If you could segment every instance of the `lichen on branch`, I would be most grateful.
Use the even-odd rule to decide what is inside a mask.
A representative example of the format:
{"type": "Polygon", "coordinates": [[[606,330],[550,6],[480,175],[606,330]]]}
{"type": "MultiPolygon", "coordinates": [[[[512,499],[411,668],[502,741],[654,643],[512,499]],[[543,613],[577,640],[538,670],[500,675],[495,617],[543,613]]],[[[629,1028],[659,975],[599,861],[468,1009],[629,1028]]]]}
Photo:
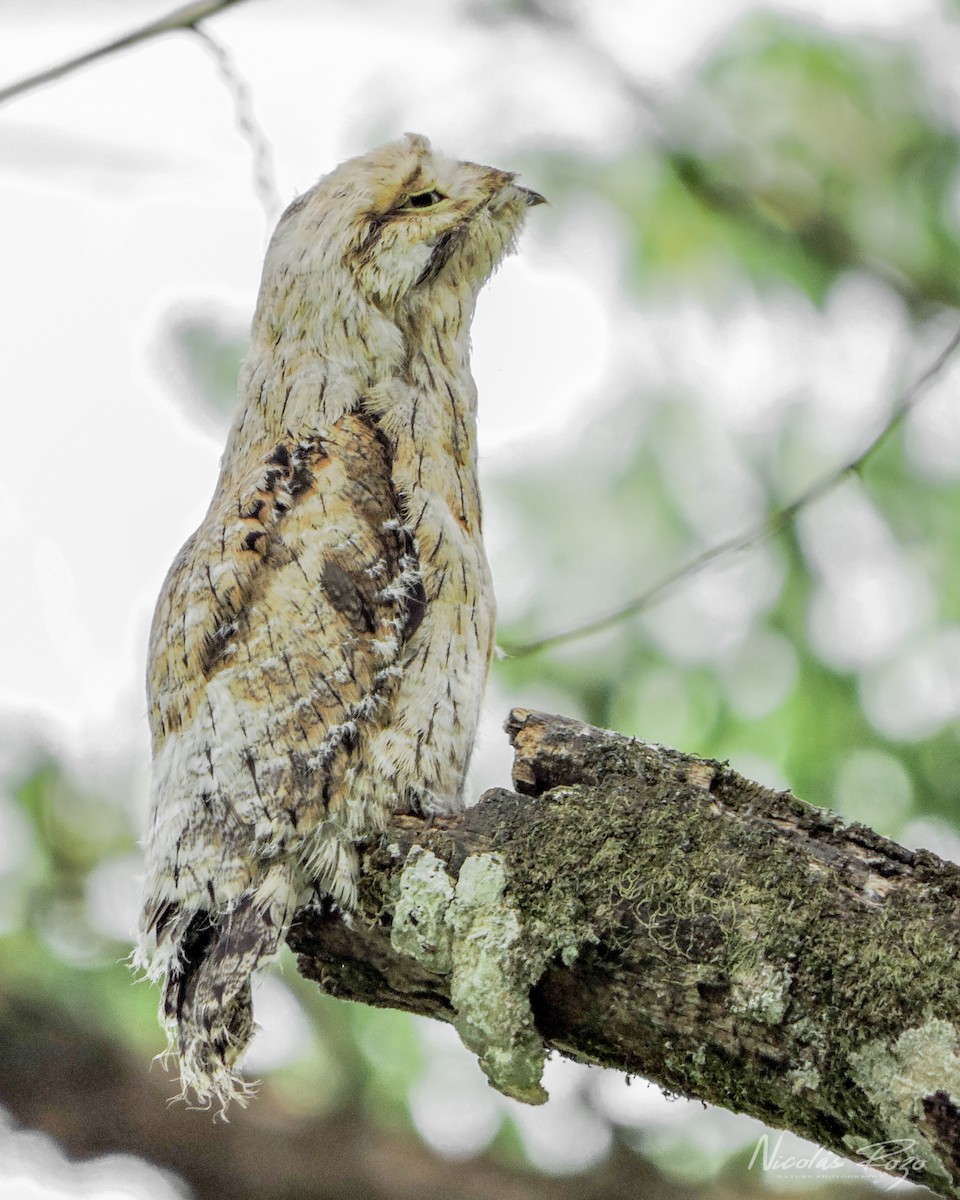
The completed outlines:
{"type": "Polygon", "coordinates": [[[542,1099],[539,1078],[545,1049],[649,1078],[668,1090],[743,1112],[948,1195],[960,1196],[960,870],[925,851],[911,851],[783,792],[773,792],[716,763],[562,718],[515,709],[506,725],[515,747],[514,790],[493,789],[462,816],[425,821],[396,817],[385,843],[366,848],[357,917],[349,928],[337,915],[303,912],[290,938],[304,973],[335,995],[430,1015],[454,1023],[495,1086],[524,1100],[542,1099]]]}

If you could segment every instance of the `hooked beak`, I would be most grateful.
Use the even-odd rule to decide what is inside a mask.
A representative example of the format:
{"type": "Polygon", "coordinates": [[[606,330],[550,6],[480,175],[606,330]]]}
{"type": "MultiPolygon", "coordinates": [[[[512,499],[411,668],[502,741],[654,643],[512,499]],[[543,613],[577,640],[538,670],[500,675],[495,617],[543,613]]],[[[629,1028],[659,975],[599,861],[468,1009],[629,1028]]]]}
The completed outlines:
{"type": "Polygon", "coordinates": [[[523,193],[525,202],[528,207],[533,207],[539,205],[548,203],[547,199],[539,193],[530,189],[522,187],[518,189],[523,193]]]}

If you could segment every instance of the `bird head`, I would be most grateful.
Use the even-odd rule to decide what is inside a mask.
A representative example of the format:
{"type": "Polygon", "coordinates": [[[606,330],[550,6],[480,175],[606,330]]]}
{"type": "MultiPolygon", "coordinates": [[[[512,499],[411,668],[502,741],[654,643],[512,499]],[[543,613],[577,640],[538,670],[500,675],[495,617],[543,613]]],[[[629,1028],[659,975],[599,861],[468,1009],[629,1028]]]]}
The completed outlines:
{"type": "Polygon", "coordinates": [[[454,293],[469,305],[503,257],[512,250],[529,207],[545,202],[542,196],[517,184],[513,173],[466,161],[457,161],[433,150],[427,137],[411,134],[346,161],[293,202],[282,216],[268,252],[265,281],[270,270],[288,275],[319,272],[326,289],[336,288],[345,310],[353,303],[372,303],[386,316],[400,315],[403,307],[419,308],[439,291],[454,293]]]}

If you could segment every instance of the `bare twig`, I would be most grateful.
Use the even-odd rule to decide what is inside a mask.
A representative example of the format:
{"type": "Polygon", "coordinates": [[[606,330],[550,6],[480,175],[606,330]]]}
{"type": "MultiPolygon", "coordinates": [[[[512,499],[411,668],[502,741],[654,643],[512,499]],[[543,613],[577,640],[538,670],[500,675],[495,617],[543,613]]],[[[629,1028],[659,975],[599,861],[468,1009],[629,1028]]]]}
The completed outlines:
{"type": "Polygon", "coordinates": [[[274,171],[272,147],[270,141],[255,115],[249,86],[237,68],[227,47],[199,25],[191,25],[191,30],[203,43],[213,57],[222,78],[233,99],[237,128],[251,150],[253,161],[253,186],[265,213],[268,225],[272,225],[279,214],[282,205],[274,171]]]}
{"type": "Polygon", "coordinates": [[[199,23],[242,0],[200,0],[178,8],[159,18],[95,48],[0,88],[0,104],[15,98],[68,75],[89,64],[137,44],[168,32],[189,29],[196,29],[199,23]]]}
{"type": "Polygon", "coordinates": [[[607,612],[532,640],[503,648],[508,657],[518,658],[527,656],[549,647],[572,641],[601,631],[648,608],[670,591],[715,563],[769,539],[791,523],[800,511],[834,488],[848,475],[859,471],[923,394],[931,382],[939,375],[960,346],[959,328],[938,356],[913,382],[900,397],[887,421],[856,456],[821,477],[783,508],[779,509],[753,528],[713,546],[635,597],[607,612]]]}

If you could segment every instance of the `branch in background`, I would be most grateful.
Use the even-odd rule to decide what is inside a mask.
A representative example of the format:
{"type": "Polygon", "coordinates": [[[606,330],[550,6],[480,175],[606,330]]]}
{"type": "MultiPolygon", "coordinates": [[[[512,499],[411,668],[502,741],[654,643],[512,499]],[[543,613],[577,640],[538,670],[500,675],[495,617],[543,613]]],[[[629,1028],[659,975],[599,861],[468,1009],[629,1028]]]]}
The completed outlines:
{"type": "MultiPolygon", "coordinates": [[[[71,1006],[0,990],[0,1103],[21,1127],[47,1133],[74,1159],[89,1160],[117,1154],[136,1154],[186,1181],[195,1200],[448,1200],[612,1200],[645,1195],[660,1200],[695,1200],[704,1193],[698,1185],[664,1177],[642,1157],[617,1144],[605,1161],[581,1173],[556,1178],[498,1161],[492,1153],[449,1161],[431,1152],[411,1133],[383,1127],[352,1107],[316,1116],[293,1111],[266,1086],[249,1109],[233,1112],[228,1123],[212,1120],[210,1113],[168,1103],[179,1087],[175,1079],[138,1054],[94,1030],[89,1015],[71,1006]]],[[[759,1171],[708,1185],[711,1200],[765,1200],[763,1178],[759,1171]]],[[[864,1184],[842,1191],[806,1188],[792,1193],[778,1189],[778,1200],[873,1200],[875,1190],[864,1184]]],[[[108,1168],[112,1194],[122,1191],[124,1165],[113,1160],[108,1168]]],[[[1,1114],[5,1151],[16,1145],[1,1114]]]]}
{"type": "Polygon", "coordinates": [[[190,31],[198,36],[214,59],[220,75],[232,98],[238,130],[252,152],[254,190],[264,210],[268,225],[272,225],[282,207],[272,161],[272,147],[254,112],[249,87],[239,72],[226,46],[204,29],[201,22],[242,0],[206,0],[202,2],[187,5],[99,47],[0,89],[0,104],[70,74],[84,66],[162,34],[177,31],[190,31]]]}
{"type": "Polygon", "coordinates": [[[253,187],[264,211],[269,227],[274,223],[282,207],[274,169],[272,145],[256,117],[248,84],[238,70],[226,46],[199,25],[191,25],[191,30],[200,38],[215,60],[219,73],[232,97],[238,130],[251,149],[253,161],[253,187]]]}
{"type": "MultiPolygon", "coordinates": [[[[195,1200],[437,1200],[454,1195],[463,1200],[616,1200],[635,1187],[666,1200],[694,1200],[696,1189],[663,1181],[652,1167],[624,1149],[596,1170],[561,1181],[543,1177],[499,1163],[490,1154],[449,1163],[431,1152],[413,1135],[392,1131],[349,1107],[318,1116],[292,1111],[266,1087],[249,1109],[232,1112],[230,1122],[214,1121],[208,1112],[168,1103],[178,1086],[175,1080],[143,1057],[100,1035],[68,1008],[20,995],[0,992],[0,1102],[21,1126],[51,1134],[67,1154],[82,1161],[117,1154],[136,1154],[186,1181],[195,1200]]],[[[113,1162],[109,1179],[119,1195],[123,1181],[123,1165],[113,1162]]]]}
{"type": "Polygon", "coordinates": [[[433,1016],[453,1023],[496,1087],[520,1099],[543,1100],[538,1076],[547,1050],[647,1077],[665,1089],[751,1115],[951,1197],[960,1194],[960,869],[924,851],[910,851],[865,828],[744,779],[723,765],[560,718],[516,709],[506,723],[515,745],[514,793],[497,788],[461,816],[428,821],[398,816],[387,833],[390,845],[365,852],[358,912],[349,926],[339,916],[303,910],[289,936],[302,972],[330,994],[433,1016]]]}
{"type": "Polygon", "coordinates": [[[0,88],[0,104],[64,77],[87,65],[165,33],[196,28],[199,23],[243,0],[199,0],[174,10],[166,15],[91,50],[0,88]]]}
{"type": "Polygon", "coordinates": [[[960,347],[960,328],[940,353],[899,398],[886,422],[857,455],[821,477],[787,505],[772,514],[753,528],[713,546],[629,601],[603,614],[529,641],[502,647],[506,656],[516,658],[527,656],[549,647],[572,641],[601,631],[648,608],[676,587],[697,575],[707,567],[768,540],[790,524],[802,510],[837,486],[847,475],[858,472],[922,396],[960,347]]]}

